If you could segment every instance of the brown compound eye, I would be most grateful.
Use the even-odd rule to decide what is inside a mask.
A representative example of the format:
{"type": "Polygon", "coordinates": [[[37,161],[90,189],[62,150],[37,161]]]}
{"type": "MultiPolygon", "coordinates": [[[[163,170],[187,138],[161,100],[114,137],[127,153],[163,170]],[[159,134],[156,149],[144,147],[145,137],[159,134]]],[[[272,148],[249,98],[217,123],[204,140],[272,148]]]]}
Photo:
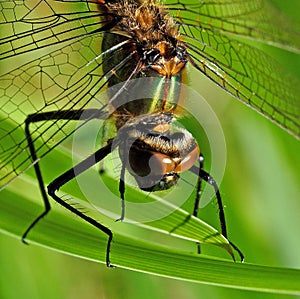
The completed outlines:
{"type": "Polygon", "coordinates": [[[140,151],[134,148],[131,148],[129,154],[129,163],[130,167],[133,172],[132,174],[140,176],[162,176],[169,173],[174,172],[178,173],[183,172],[189,169],[194,165],[197,160],[199,156],[199,149],[196,145],[193,150],[183,157],[172,158],[165,154],[157,152],[149,151],[140,151]]]}
{"type": "Polygon", "coordinates": [[[194,149],[186,155],[183,157],[182,157],[180,162],[176,167],[174,170],[174,172],[178,173],[183,172],[190,169],[195,163],[197,160],[200,154],[200,151],[198,146],[196,145],[194,149]]]}
{"type": "Polygon", "coordinates": [[[158,152],[146,151],[140,151],[135,148],[131,148],[129,152],[129,164],[130,168],[128,169],[132,174],[137,175],[142,177],[147,176],[162,176],[167,173],[174,171],[176,165],[172,158],[164,154],[158,152]]]}
{"type": "Polygon", "coordinates": [[[168,156],[164,154],[156,152],[152,152],[152,155],[149,160],[149,166],[151,170],[151,175],[163,175],[172,172],[174,172],[175,167],[176,169],[176,164],[174,160],[168,156]]]}

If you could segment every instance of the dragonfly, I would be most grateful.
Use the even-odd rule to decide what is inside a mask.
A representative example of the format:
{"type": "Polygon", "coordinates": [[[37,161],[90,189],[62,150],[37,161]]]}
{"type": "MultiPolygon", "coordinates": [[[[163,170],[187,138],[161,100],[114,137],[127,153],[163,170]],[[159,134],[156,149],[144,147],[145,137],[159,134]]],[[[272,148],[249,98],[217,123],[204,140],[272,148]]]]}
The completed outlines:
{"type": "MultiPolygon", "coordinates": [[[[69,210],[108,235],[106,254],[106,265],[111,266],[109,253],[113,234],[110,229],[69,204],[56,194],[60,187],[110,154],[114,147],[118,147],[122,163],[119,186],[122,208],[120,220],[125,218],[125,171],[130,172],[142,190],[153,191],[169,189],[177,183],[180,173],[186,170],[194,172],[198,177],[193,215],[197,217],[202,180],[213,186],[217,198],[222,235],[227,238],[227,232],[224,211],[218,186],[212,177],[203,168],[203,159],[196,141],[187,131],[174,129],[172,123],[175,118],[180,92],[176,87],[184,79],[188,64],[210,79],[219,87],[275,123],[289,133],[299,139],[300,135],[299,82],[273,59],[253,45],[254,40],[298,53],[300,48],[299,38],[290,23],[265,0],[240,1],[176,0],[157,1],[153,0],[54,0],[0,1],[1,13],[0,59],[1,63],[1,150],[1,183],[2,189],[32,166],[35,170],[45,208],[44,212],[35,219],[24,233],[22,238],[24,242],[29,232],[50,210],[49,196],[69,210]],[[79,120],[84,123],[94,119],[108,118],[114,123],[116,136],[108,137],[104,146],[50,183],[46,189],[38,162],[75,131],[69,127],[72,122],[79,120]],[[136,87],[134,79],[156,77],[160,82],[149,98],[133,102],[125,100],[136,87]],[[103,103],[100,109],[88,108],[90,103],[104,90],[117,84],[123,84],[115,93],[108,92],[108,101],[103,103]],[[108,114],[107,109],[112,107],[114,111],[108,114]],[[150,159],[155,167],[149,167],[150,159]],[[11,68],[12,62],[19,65],[11,68]],[[26,133],[20,136],[20,129],[26,133]]],[[[229,242],[243,260],[243,254],[233,243],[229,242]]]]}

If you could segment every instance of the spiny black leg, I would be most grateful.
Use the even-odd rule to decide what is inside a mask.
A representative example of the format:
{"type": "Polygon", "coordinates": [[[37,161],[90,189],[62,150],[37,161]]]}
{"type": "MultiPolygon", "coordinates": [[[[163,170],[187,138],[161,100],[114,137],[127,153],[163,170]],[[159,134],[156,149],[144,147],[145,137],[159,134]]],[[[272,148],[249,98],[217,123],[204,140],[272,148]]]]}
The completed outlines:
{"type": "Polygon", "coordinates": [[[39,187],[42,197],[44,204],[45,209],[44,212],[39,215],[29,226],[23,234],[22,237],[22,242],[26,244],[28,244],[25,239],[32,228],[49,212],[51,208],[47,194],[44,187],[44,183],[39,165],[34,145],[29,129],[29,124],[32,122],[30,116],[26,119],[25,124],[25,132],[27,141],[29,148],[32,161],[37,161],[34,165],[35,172],[38,182],[39,187]]]}
{"type": "Polygon", "coordinates": [[[84,214],[60,198],[54,193],[62,186],[78,175],[97,163],[107,156],[111,151],[111,146],[112,148],[111,142],[104,147],[78,164],[74,167],[64,173],[48,185],[48,194],[56,201],[70,211],[89,223],[99,229],[103,232],[109,236],[106,251],[106,265],[109,267],[113,267],[110,262],[110,248],[111,242],[113,238],[113,234],[111,230],[105,226],[100,223],[96,221],[92,218],[84,214]]]}
{"type": "Polygon", "coordinates": [[[127,154],[126,147],[126,143],[125,141],[124,148],[124,161],[122,161],[122,166],[120,176],[119,189],[121,200],[122,207],[121,208],[121,217],[115,221],[123,221],[125,216],[125,172],[127,161],[126,152],[127,154]]]}
{"type": "MultiPolygon", "coordinates": [[[[226,239],[227,237],[227,230],[226,226],[225,215],[221,197],[217,183],[215,181],[210,174],[203,170],[203,168],[198,169],[196,166],[194,166],[189,170],[201,177],[204,181],[213,186],[217,200],[219,212],[219,216],[221,227],[222,234],[226,239]]],[[[201,162],[200,160],[200,164],[201,166],[201,162]]],[[[201,159],[201,158],[202,157],[198,158],[201,159]]],[[[203,165],[203,160],[202,163],[203,165]]]]}
{"type": "Polygon", "coordinates": [[[212,176],[202,169],[200,169],[200,174],[201,178],[209,184],[213,186],[217,200],[219,212],[219,217],[221,226],[221,230],[222,234],[226,239],[227,237],[227,232],[225,216],[223,205],[221,197],[218,186],[214,179],[211,177],[212,176]]]}
{"type": "MultiPolygon", "coordinates": [[[[226,224],[225,215],[222,201],[218,186],[216,182],[211,175],[204,170],[203,169],[203,158],[201,155],[199,158],[200,163],[200,167],[199,169],[195,166],[194,166],[189,170],[191,171],[199,176],[205,181],[209,184],[213,186],[217,200],[219,212],[219,218],[221,226],[221,231],[223,236],[227,239],[229,243],[236,251],[239,254],[241,262],[245,261],[244,260],[244,255],[236,245],[230,241],[228,239],[226,224]]],[[[195,206],[196,208],[196,204],[195,202],[195,206]]],[[[200,247],[198,247],[199,251],[200,247]]],[[[194,216],[196,216],[195,213],[194,216]]],[[[199,205],[199,200],[198,203],[199,205]]]]}
{"type": "Polygon", "coordinates": [[[43,199],[45,210],[31,223],[22,236],[22,243],[29,244],[26,242],[26,238],[31,229],[44,217],[47,215],[51,208],[48,197],[46,191],[44,187],[44,183],[41,172],[34,144],[29,128],[30,124],[36,122],[52,120],[87,120],[95,118],[102,118],[105,113],[98,109],[88,109],[84,110],[74,110],[52,111],[46,112],[29,115],[25,121],[25,132],[28,145],[31,157],[31,159],[34,163],[34,167],[41,195],[43,199]]]}
{"type": "MultiPolygon", "coordinates": [[[[201,196],[202,188],[202,179],[200,173],[203,168],[204,163],[204,159],[202,155],[200,155],[199,158],[199,169],[197,187],[197,191],[196,196],[193,213],[193,216],[198,217],[198,213],[200,200],[201,196]]],[[[197,248],[197,253],[200,254],[201,254],[201,244],[200,242],[196,242],[197,248]]]]}
{"type": "Polygon", "coordinates": [[[202,182],[201,171],[203,168],[204,163],[204,159],[202,155],[200,156],[199,157],[199,164],[200,164],[198,176],[197,188],[197,192],[194,206],[193,215],[193,216],[197,217],[198,216],[198,212],[200,200],[202,189],[202,182]]]}
{"type": "Polygon", "coordinates": [[[216,196],[218,205],[219,212],[219,216],[221,227],[222,235],[227,239],[229,243],[236,251],[239,254],[241,262],[245,261],[244,260],[244,255],[236,245],[230,241],[228,239],[226,224],[225,215],[222,201],[218,186],[216,182],[211,175],[202,169],[201,168],[200,173],[200,174],[203,180],[207,182],[208,184],[212,185],[215,191],[216,196]]]}
{"type": "Polygon", "coordinates": [[[229,243],[234,249],[238,254],[240,258],[240,260],[243,264],[244,260],[244,255],[241,251],[234,243],[229,240],[228,241],[229,243]]]}
{"type": "Polygon", "coordinates": [[[48,187],[48,194],[56,201],[61,205],[68,209],[70,211],[89,223],[99,229],[103,232],[109,236],[106,251],[106,263],[107,267],[114,267],[110,262],[110,250],[111,242],[113,238],[113,234],[111,230],[105,226],[79,211],[72,206],[67,203],[57,196],[54,192],[58,190],[57,185],[56,187],[53,181],[48,187]]]}
{"type": "Polygon", "coordinates": [[[120,179],[119,185],[119,189],[121,200],[121,205],[122,203],[121,210],[121,217],[115,221],[123,221],[125,216],[125,202],[124,198],[125,194],[125,167],[124,163],[122,163],[122,167],[120,179]]]}

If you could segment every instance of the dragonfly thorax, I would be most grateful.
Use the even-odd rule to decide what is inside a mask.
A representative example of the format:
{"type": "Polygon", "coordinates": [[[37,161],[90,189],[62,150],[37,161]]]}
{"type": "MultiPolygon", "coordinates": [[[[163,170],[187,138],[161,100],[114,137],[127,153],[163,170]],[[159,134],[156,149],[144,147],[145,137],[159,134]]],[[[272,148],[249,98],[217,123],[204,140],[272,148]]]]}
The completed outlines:
{"type": "MultiPolygon", "coordinates": [[[[172,17],[167,12],[158,1],[152,0],[139,1],[125,0],[120,1],[112,1],[106,4],[105,8],[109,13],[106,20],[112,24],[108,27],[110,32],[118,34],[120,39],[127,42],[126,46],[130,48],[132,52],[138,53],[138,58],[135,56],[136,61],[140,60],[138,71],[147,76],[158,75],[168,77],[168,78],[181,72],[187,61],[186,47],[182,41],[178,28],[172,17]]],[[[108,48],[106,40],[104,48],[108,48]]],[[[113,41],[117,42],[115,36],[113,41]]]]}

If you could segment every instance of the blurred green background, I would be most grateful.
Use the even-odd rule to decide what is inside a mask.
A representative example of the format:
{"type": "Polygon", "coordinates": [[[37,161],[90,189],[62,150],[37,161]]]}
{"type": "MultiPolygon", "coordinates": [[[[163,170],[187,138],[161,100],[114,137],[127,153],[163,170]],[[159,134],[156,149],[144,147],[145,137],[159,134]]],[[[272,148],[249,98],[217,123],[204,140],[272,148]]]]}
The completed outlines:
{"type": "MultiPolygon", "coordinates": [[[[300,142],[244,105],[233,99],[201,75],[191,70],[190,84],[197,89],[212,106],[221,122],[225,134],[227,149],[227,163],[225,176],[220,188],[226,205],[226,213],[229,233],[232,239],[244,252],[247,262],[273,266],[300,268],[300,240],[299,236],[300,218],[299,184],[300,178],[300,142]],[[198,88],[196,86],[205,86],[205,90],[198,88]]],[[[25,246],[18,240],[0,233],[0,299],[26,298],[30,299],[41,298],[88,298],[133,298],[223,298],[297,298],[293,296],[243,291],[174,280],[121,269],[107,269],[105,265],[90,262],[35,246],[25,246]]],[[[289,70],[300,78],[300,60],[299,56],[265,46],[266,51],[285,64],[289,70]]],[[[299,0],[291,0],[284,4],[277,0],[272,1],[291,17],[296,18],[300,9],[299,0]]],[[[216,205],[212,204],[199,215],[218,228],[216,205]]]]}

